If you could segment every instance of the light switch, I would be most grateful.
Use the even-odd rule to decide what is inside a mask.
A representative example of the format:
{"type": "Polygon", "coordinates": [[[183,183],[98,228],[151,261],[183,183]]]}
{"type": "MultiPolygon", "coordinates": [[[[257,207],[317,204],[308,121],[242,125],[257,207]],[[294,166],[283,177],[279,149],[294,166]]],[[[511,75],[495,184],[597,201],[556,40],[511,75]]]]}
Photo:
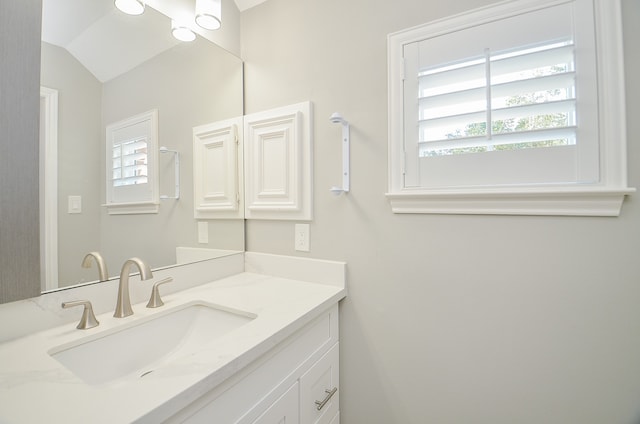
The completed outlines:
{"type": "Polygon", "coordinates": [[[208,222],[204,221],[198,221],[198,243],[205,244],[209,243],[208,242],[208,232],[209,234],[208,226],[208,222]]]}
{"type": "Polygon", "coordinates": [[[82,199],[80,195],[69,195],[68,198],[68,213],[71,214],[80,214],[82,211],[82,199]]]}

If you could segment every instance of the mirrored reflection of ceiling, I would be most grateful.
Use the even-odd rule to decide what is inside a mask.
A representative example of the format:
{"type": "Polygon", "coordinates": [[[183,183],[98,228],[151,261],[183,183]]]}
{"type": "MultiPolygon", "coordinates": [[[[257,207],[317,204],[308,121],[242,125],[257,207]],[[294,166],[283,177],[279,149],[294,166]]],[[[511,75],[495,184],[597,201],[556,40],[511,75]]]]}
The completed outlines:
{"type": "MultiPolygon", "coordinates": [[[[100,82],[106,82],[126,72],[179,43],[170,33],[170,20],[166,15],[173,16],[174,10],[186,1],[147,1],[147,7],[144,14],[137,16],[129,16],[117,10],[114,5],[114,0],[43,0],[42,40],[46,42],[66,49],[91,72],[100,82]],[[155,9],[148,5],[157,3],[155,9]]],[[[266,0],[234,0],[239,10],[245,10],[261,3],[266,0]]]]}
{"type": "Polygon", "coordinates": [[[267,0],[235,0],[235,2],[237,6],[240,11],[243,11],[258,5],[266,1],[267,0]]]}
{"type": "Polygon", "coordinates": [[[180,42],[171,36],[167,17],[148,7],[144,14],[137,16],[129,16],[117,10],[112,0],[43,0],[42,40],[66,49],[100,81],[105,82],[134,68],[147,60],[179,43],[180,42]]]}

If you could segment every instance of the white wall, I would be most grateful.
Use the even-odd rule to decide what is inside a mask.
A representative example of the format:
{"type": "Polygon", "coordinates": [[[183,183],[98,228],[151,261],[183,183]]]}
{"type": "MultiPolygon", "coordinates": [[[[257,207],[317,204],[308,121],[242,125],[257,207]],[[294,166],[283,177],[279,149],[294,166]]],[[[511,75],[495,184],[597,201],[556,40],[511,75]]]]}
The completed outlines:
{"type": "MultiPolygon", "coordinates": [[[[180,44],[153,58],[127,73],[104,84],[103,89],[103,126],[152,109],[158,109],[159,146],[165,146],[180,153],[180,200],[161,200],[159,214],[109,215],[103,208],[101,222],[102,249],[108,264],[122,264],[128,257],[139,256],[149,263],[152,268],[176,263],[175,246],[182,246],[244,250],[244,226],[242,220],[212,220],[209,224],[209,244],[197,243],[197,225],[193,214],[192,127],[242,115],[242,65],[240,59],[211,43],[198,38],[195,42],[180,44]]],[[[174,196],[175,190],[173,155],[158,154],[160,194],[174,196]]],[[[104,151],[100,168],[104,176],[104,151]]],[[[104,199],[105,184],[101,183],[102,199],[104,199]]],[[[120,271],[113,268],[112,273],[120,271]]]]}
{"type": "MultiPolygon", "coordinates": [[[[247,250],[348,261],[349,296],[341,305],[341,385],[342,424],[472,423],[476,424],[639,423],[640,412],[640,193],[627,199],[619,218],[393,215],[384,196],[387,186],[387,148],[386,35],[391,32],[492,2],[488,0],[437,1],[433,0],[271,0],[242,14],[242,46],[245,63],[245,113],[249,113],[310,99],[315,105],[314,219],[311,225],[311,251],[307,254],[293,251],[293,222],[248,221],[247,226],[247,250]],[[347,196],[333,197],[328,188],[340,182],[340,129],[327,119],[336,110],[351,122],[352,191],[347,196]]],[[[640,82],[628,80],[629,185],[640,188],[640,148],[637,144],[640,82]]],[[[636,45],[640,35],[640,1],[623,0],[627,76],[640,75],[640,52],[636,45]]]]}
{"type": "MultiPolygon", "coordinates": [[[[191,130],[193,126],[242,115],[242,76],[240,60],[223,49],[199,38],[196,42],[176,46],[103,85],[64,49],[42,42],[42,85],[59,90],[58,180],[59,282],[61,287],[96,280],[96,268],[83,269],[80,265],[86,252],[97,250],[105,257],[111,277],[118,274],[120,264],[129,257],[138,256],[148,261],[152,267],[164,266],[176,263],[175,246],[192,246],[244,250],[243,221],[217,220],[210,223],[210,244],[201,246],[196,239],[196,224],[193,215],[191,130]],[[159,108],[159,143],[179,151],[181,155],[181,200],[162,201],[159,214],[114,216],[108,215],[104,208],[105,190],[105,125],[154,108],[159,108]],[[67,195],[82,195],[82,214],[67,214],[67,195]],[[157,240],[160,228],[163,236],[157,240]]],[[[160,193],[174,196],[175,187],[173,155],[159,155],[160,193]]]]}
{"type": "Polygon", "coordinates": [[[85,253],[100,249],[100,233],[98,224],[103,201],[100,195],[103,177],[99,165],[103,151],[101,119],[102,84],[76,59],[66,49],[43,42],[41,54],[41,85],[58,90],[58,147],[57,151],[58,163],[57,199],[58,235],[58,279],[60,287],[96,280],[96,268],[86,269],[80,266],[85,253]],[[68,195],[82,195],[82,214],[68,214],[68,195]]]}

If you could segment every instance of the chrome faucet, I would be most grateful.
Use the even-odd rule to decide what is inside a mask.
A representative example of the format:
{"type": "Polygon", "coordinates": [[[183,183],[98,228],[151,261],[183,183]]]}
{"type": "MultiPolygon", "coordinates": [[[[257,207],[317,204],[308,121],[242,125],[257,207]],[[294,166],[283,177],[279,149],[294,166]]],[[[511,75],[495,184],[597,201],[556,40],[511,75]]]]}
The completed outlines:
{"type": "Polygon", "coordinates": [[[93,251],[95,252],[90,252],[86,254],[82,262],[82,268],[91,268],[91,258],[95,259],[98,268],[99,276],[99,281],[103,282],[108,280],[108,274],[105,261],[102,257],[99,252],[93,251]]]}
{"type": "Polygon", "coordinates": [[[119,318],[127,317],[133,314],[133,311],[131,306],[129,290],[129,275],[131,266],[136,265],[140,272],[140,280],[147,280],[153,277],[151,270],[145,262],[138,258],[133,257],[125,261],[122,268],[120,276],[116,308],[113,316],[119,318]]]}

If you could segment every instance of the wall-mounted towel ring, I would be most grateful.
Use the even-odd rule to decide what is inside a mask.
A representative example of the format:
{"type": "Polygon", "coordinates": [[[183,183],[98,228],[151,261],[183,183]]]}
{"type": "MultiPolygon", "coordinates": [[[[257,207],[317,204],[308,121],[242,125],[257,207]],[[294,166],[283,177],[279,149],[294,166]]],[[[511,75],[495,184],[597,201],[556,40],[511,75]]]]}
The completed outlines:
{"type": "Polygon", "coordinates": [[[329,190],[336,195],[340,195],[342,193],[348,193],[350,189],[350,133],[349,122],[344,119],[337,111],[330,116],[330,121],[333,123],[338,123],[342,125],[342,159],[343,167],[342,165],[343,178],[342,187],[333,187],[329,190]]]}
{"type": "Polygon", "coordinates": [[[173,153],[174,155],[175,182],[175,196],[161,195],[160,199],[164,200],[169,199],[176,199],[176,200],[180,198],[180,178],[179,167],[180,169],[179,153],[178,151],[169,149],[163,146],[159,148],[160,153],[173,153]]]}

